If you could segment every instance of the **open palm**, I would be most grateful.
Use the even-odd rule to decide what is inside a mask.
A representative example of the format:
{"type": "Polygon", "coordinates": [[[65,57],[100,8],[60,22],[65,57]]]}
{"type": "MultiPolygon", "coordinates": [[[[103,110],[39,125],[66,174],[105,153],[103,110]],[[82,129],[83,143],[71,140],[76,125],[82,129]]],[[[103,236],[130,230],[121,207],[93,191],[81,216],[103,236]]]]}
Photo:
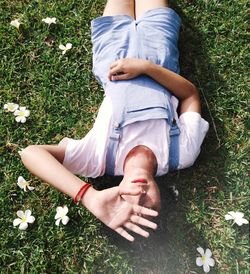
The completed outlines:
{"type": "Polygon", "coordinates": [[[128,233],[125,229],[132,231],[142,236],[146,237],[150,236],[148,232],[139,226],[144,226],[149,228],[156,229],[157,225],[143,217],[140,215],[153,217],[159,215],[156,211],[137,205],[126,202],[120,195],[139,195],[141,194],[140,190],[132,190],[126,191],[122,190],[118,187],[113,187],[98,192],[93,201],[92,205],[89,209],[96,217],[109,227],[118,233],[129,241],[133,241],[134,237],[128,233]]]}

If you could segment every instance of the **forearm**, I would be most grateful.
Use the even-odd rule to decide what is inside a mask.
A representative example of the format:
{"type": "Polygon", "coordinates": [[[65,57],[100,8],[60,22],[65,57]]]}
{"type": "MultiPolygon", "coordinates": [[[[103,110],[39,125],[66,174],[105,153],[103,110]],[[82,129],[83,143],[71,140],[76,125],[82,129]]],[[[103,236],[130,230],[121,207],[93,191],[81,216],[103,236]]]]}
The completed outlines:
{"type": "MultiPolygon", "coordinates": [[[[27,168],[32,173],[53,186],[62,192],[68,195],[73,198],[75,197],[79,190],[79,189],[86,183],[73,174],[68,170],[48,151],[41,146],[29,146],[20,153],[22,161],[27,168]]],[[[90,189],[86,192],[92,191],[94,189],[90,189]]]]}
{"type": "Polygon", "coordinates": [[[199,93],[196,87],[189,81],[183,77],[159,65],[154,64],[150,62],[146,61],[144,71],[144,73],[162,85],[168,89],[180,100],[181,106],[180,112],[182,113],[188,111],[194,111],[200,113],[200,102],[199,93]]]}
{"type": "Polygon", "coordinates": [[[108,76],[111,81],[115,80],[115,81],[132,79],[142,74],[145,74],[153,79],[165,87],[173,93],[180,101],[180,113],[191,111],[200,113],[200,102],[199,93],[196,87],[189,81],[183,77],[159,65],[157,65],[146,60],[133,58],[123,58],[125,59],[120,59],[111,64],[109,74],[108,76]]]}

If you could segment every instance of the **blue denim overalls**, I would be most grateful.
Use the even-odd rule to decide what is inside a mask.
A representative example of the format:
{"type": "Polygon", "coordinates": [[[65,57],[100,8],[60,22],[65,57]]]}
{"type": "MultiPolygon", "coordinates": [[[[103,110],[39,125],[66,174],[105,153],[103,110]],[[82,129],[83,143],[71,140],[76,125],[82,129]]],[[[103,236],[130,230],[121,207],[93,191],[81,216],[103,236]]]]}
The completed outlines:
{"type": "Polygon", "coordinates": [[[135,20],[129,16],[125,15],[101,17],[92,21],[93,63],[93,71],[96,77],[101,83],[105,91],[105,95],[110,97],[113,109],[112,124],[113,125],[107,148],[106,163],[106,174],[114,175],[116,154],[123,127],[132,123],[153,119],[165,119],[170,128],[169,169],[173,170],[177,168],[179,163],[179,148],[178,139],[180,132],[175,120],[175,111],[170,100],[173,95],[164,87],[146,75],[142,75],[131,80],[117,81],[109,81],[107,77],[109,69],[111,63],[118,59],[125,58],[138,58],[145,59],[179,73],[178,52],[177,44],[181,20],[177,14],[170,8],[161,8],[148,11],[138,20],[135,20]]]}

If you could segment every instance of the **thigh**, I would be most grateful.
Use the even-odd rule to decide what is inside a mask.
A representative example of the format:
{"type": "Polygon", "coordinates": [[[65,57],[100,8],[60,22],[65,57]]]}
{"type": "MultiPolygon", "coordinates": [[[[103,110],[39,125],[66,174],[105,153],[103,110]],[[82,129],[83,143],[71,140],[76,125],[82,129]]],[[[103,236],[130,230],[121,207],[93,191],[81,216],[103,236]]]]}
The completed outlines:
{"type": "Polygon", "coordinates": [[[179,30],[180,28],[181,20],[179,16],[174,10],[167,7],[163,8],[157,8],[146,12],[141,18],[137,20],[138,24],[137,30],[138,28],[139,41],[141,41],[141,52],[142,58],[151,60],[151,61],[167,68],[175,72],[179,73],[179,65],[178,63],[179,53],[177,45],[178,45],[179,30]]]}
{"type": "Polygon", "coordinates": [[[169,6],[168,1],[169,0],[135,0],[135,15],[136,19],[140,18],[146,11],[158,8],[167,7],[169,6]]]}
{"type": "Polygon", "coordinates": [[[107,16],[124,15],[128,15],[134,18],[134,0],[108,0],[105,7],[104,11],[103,16],[107,16]]]}

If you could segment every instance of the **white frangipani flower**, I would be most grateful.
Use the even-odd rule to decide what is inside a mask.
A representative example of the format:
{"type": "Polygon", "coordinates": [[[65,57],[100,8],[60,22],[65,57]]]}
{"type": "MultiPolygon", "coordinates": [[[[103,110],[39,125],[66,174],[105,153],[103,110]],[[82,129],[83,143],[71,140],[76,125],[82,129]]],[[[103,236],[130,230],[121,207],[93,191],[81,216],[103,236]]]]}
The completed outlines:
{"type": "Polygon", "coordinates": [[[198,246],[197,251],[200,253],[201,257],[197,257],[196,260],[196,265],[199,266],[203,266],[203,269],[205,273],[208,273],[210,270],[210,266],[212,266],[212,268],[215,264],[215,262],[213,258],[211,258],[212,254],[211,250],[210,249],[206,249],[205,253],[204,250],[204,249],[198,246]]]}
{"type": "Polygon", "coordinates": [[[8,112],[12,112],[16,111],[19,107],[19,105],[14,103],[7,103],[5,104],[4,105],[4,109],[8,112]]]}
{"type": "Polygon", "coordinates": [[[229,213],[225,215],[225,220],[232,220],[234,221],[233,225],[235,222],[238,226],[242,226],[244,224],[248,224],[249,222],[244,217],[243,219],[244,215],[244,214],[240,212],[229,211],[231,212],[227,212],[229,213]]]}
{"type": "Polygon", "coordinates": [[[62,51],[63,56],[68,50],[70,50],[72,48],[72,44],[71,43],[67,43],[66,46],[65,46],[61,44],[60,43],[59,47],[62,51]]]}
{"type": "Polygon", "coordinates": [[[18,30],[21,23],[19,20],[20,19],[14,19],[16,20],[12,20],[10,23],[10,25],[11,25],[17,28],[18,30]]]}
{"type": "Polygon", "coordinates": [[[56,18],[54,17],[47,17],[41,20],[50,26],[52,24],[56,24],[56,18]]]}
{"type": "Polygon", "coordinates": [[[29,185],[31,184],[27,181],[21,176],[19,176],[18,179],[17,185],[26,192],[27,190],[27,188],[32,191],[32,190],[36,189],[33,187],[29,185]]]}
{"type": "Polygon", "coordinates": [[[27,107],[20,107],[18,111],[17,109],[14,113],[15,117],[16,116],[15,120],[18,122],[24,123],[26,122],[26,118],[30,115],[30,111],[27,109],[25,108],[27,107]]]}
{"type": "Polygon", "coordinates": [[[57,212],[55,216],[55,219],[57,219],[55,223],[58,227],[59,225],[61,220],[64,225],[68,224],[69,218],[70,217],[66,216],[68,212],[68,207],[66,205],[62,207],[61,206],[56,208],[56,212],[57,212]]]}
{"type": "Polygon", "coordinates": [[[28,223],[33,223],[35,221],[35,217],[31,216],[31,211],[29,210],[27,210],[24,212],[20,210],[18,211],[17,212],[17,216],[20,218],[16,218],[13,222],[13,226],[18,226],[19,224],[19,229],[22,230],[26,230],[28,226],[28,223]]]}

